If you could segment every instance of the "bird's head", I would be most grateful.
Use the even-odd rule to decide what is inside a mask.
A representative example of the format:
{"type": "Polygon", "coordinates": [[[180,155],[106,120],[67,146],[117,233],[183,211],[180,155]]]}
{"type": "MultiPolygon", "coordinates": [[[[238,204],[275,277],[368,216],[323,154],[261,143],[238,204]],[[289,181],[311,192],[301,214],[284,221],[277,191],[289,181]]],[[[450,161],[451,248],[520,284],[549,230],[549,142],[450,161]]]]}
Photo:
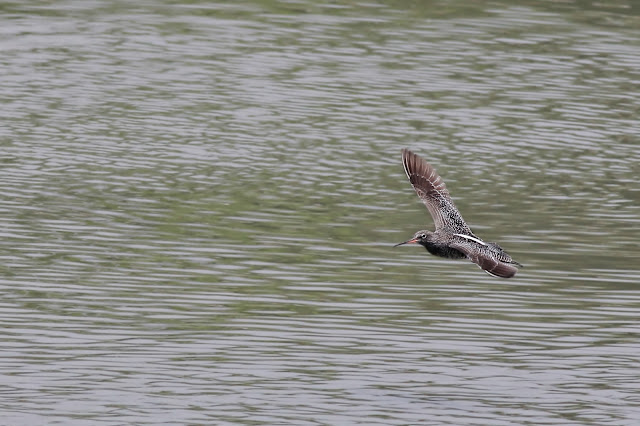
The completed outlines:
{"type": "Polygon", "coordinates": [[[406,244],[420,244],[424,246],[425,246],[430,237],[433,233],[433,232],[425,230],[420,230],[414,234],[412,238],[404,242],[395,245],[394,248],[395,247],[406,244]]]}

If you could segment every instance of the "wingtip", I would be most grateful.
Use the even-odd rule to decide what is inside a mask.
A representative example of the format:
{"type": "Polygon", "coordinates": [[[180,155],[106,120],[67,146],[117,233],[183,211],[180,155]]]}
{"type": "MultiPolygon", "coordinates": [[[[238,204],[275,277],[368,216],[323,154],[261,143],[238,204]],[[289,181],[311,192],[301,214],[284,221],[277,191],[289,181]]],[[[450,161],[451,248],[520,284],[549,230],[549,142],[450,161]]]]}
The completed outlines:
{"type": "Polygon", "coordinates": [[[518,268],[512,264],[499,261],[491,257],[479,257],[472,260],[476,265],[490,275],[497,277],[504,278],[510,278],[516,275],[518,268]]]}
{"type": "Polygon", "coordinates": [[[511,278],[515,276],[518,270],[517,268],[510,265],[504,264],[500,264],[490,270],[485,269],[485,272],[487,272],[491,275],[496,276],[502,278],[511,278]]]}

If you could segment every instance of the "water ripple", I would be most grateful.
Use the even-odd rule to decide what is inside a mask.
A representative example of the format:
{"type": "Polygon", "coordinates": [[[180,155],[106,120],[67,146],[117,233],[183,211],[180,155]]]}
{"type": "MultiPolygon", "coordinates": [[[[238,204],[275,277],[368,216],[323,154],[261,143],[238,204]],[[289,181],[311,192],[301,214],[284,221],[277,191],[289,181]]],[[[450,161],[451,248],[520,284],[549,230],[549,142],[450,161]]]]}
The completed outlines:
{"type": "Polygon", "coordinates": [[[7,4],[2,36],[6,124],[0,131],[6,146],[0,158],[2,259],[3,413],[8,423],[121,424],[496,424],[632,424],[638,417],[637,343],[638,271],[637,110],[637,17],[608,5],[461,5],[313,4],[305,1],[217,5],[204,4],[117,6],[99,2],[7,4]],[[477,234],[499,243],[525,265],[514,280],[497,281],[470,263],[436,259],[417,247],[391,247],[432,221],[404,178],[398,152],[405,145],[428,158],[441,173],[458,206],[477,234]]]}

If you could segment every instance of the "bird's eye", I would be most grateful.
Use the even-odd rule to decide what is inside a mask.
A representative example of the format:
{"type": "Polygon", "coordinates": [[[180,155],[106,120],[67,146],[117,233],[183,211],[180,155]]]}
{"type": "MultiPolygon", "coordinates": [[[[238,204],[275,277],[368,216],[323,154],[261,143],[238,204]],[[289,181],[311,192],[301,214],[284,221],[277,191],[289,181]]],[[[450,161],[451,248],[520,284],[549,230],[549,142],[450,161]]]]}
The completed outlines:
{"type": "Polygon", "coordinates": [[[419,235],[420,239],[426,239],[426,234],[423,233],[419,235]]]}

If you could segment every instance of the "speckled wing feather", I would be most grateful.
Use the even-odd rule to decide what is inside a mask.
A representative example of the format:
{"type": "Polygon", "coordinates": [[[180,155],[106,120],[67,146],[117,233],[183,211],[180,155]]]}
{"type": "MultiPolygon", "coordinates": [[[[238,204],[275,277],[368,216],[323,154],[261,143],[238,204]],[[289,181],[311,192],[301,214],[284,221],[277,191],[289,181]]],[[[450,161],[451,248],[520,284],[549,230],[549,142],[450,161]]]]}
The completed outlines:
{"type": "Polygon", "coordinates": [[[505,278],[510,278],[514,276],[518,270],[517,266],[523,266],[515,261],[495,243],[473,243],[468,237],[462,238],[458,237],[455,241],[450,242],[450,246],[460,251],[466,255],[469,260],[476,264],[487,273],[494,276],[505,278]]]}
{"type": "Polygon", "coordinates": [[[422,158],[407,149],[402,149],[402,160],[405,172],[417,194],[429,211],[434,221],[436,231],[440,229],[445,229],[453,232],[464,233],[471,233],[470,229],[455,206],[446,187],[444,182],[433,167],[422,158]]]}

